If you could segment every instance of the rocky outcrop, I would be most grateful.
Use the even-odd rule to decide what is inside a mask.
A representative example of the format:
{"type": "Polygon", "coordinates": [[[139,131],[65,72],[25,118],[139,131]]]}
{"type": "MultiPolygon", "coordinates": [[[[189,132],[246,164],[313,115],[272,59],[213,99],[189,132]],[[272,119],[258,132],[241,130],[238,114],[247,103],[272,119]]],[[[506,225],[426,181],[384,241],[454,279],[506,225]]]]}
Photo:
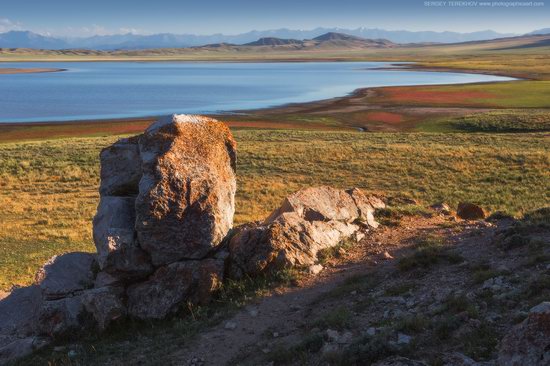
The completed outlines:
{"type": "Polygon", "coordinates": [[[384,203],[375,197],[366,195],[357,188],[345,191],[327,187],[306,188],[287,197],[280,206],[262,223],[245,225],[237,229],[229,241],[230,263],[229,273],[231,277],[239,278],[245,275],[254,276],[267,272],[295,266],[310,266],[316,263],[318,251],[332,247],[350,238],[361,229],[375,228],[379,225],[374,219],[373,213],[375,209],[384,207],[384,203]]]}
{"type": "Polygon", "coordinates": [[[501,341],[498,360],[498,364],[502,366],[518,366],[522,365],[541,366],[550,364],[550,302],[544,302],[531,309],[527,318],[521,323],[511,329],[501,341]]]}
{"type": "Polygon", "coordinates": [[[308,266],[312,274],[321,271],[323,266],[316,265],[318,252],[348,240],[360,240],[365,231],[378,226],[373,214],[376,208],[384,208],[384,203],[375,197],[366,195],[359,189],[342,190],[329,187],[307,188],[288,196],[279,208],[262,222],[244,225],[232,231],[236,182],[236,144],[226,126],[213,119],[197,116],[176,115],[154,123],[142,135],[120,140],[101,152],[101,170],[100,201],[93,222],[93,238],[98,253],[71,253],[55,256],[38,271],[35,285],[15,290],[9,294],[0,294],[0,362],[27,354],[59,337],[71,337],[92,331],[103,331],[113,323],[128,317],[140,319],[162,319],[190,304],[207,304],[228,273],[231,277],[254,276],[273,270],[294,266],[308,266]]]}
{"type": "Polygon", "coordinates": [[[216,120],[199,116],[175,115],[155,122],[142,135],[118,141],[100,153],[101,171],[100,200],[93,224],[93,236],[98,254],[84,253],[70,253],[53,257],[36,274],[36,285],[4,294],[0,300],[0,362],[24,355],[57,337],[72,336],[95,330],[103,331],[114,322],[129,316],[142,319],[159,319],[176,311],[189,302],[205,304],[221,283],[224,273],[224,257],[218,247],[232,226],[236,185],[236,144],[228,128],[216,120]]]}

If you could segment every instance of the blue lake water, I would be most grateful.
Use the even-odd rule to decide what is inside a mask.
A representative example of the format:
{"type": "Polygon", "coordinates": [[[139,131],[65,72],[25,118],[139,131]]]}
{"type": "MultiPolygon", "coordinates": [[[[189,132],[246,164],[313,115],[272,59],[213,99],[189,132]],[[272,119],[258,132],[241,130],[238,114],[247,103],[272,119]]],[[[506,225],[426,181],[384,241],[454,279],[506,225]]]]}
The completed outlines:
{"type": "Polygon", "coordinates": [[[477,74],[392,70],[379,70],[390,63],[369,62],[243,63],[169,62],[81,62],[27,63],[0,63],[0,67],[28,68],[32,67],[63,68],[69,71],[48,73],[0,75],[0,122],[63,121],[152,116],[174,113],[210,113],[259,108],[343,96],[359,88],[381,86],[442,84],[502,81],[513,80],[505,77],[477,74]]]}

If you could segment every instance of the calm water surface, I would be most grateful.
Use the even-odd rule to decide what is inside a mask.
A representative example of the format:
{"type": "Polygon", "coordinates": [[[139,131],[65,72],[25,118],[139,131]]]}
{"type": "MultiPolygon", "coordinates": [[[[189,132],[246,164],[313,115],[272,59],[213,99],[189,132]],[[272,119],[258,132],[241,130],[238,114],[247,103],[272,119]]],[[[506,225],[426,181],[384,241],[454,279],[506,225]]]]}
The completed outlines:
{"type": "Polygon", "coordinates": [[[510,78],[478,74],[390,70],[378,70],[389,63],[369,62],[246,63],[132,62],[58,62],[52,63],[1,63],[0,67],[28,68],[33,67],[63,68],[69,71],[52,73],[0,75],[0,122],[62,121],[150,116],[174,113],[209,113],[274,106],[288,103],[305,102],[346,95],[358,88],[382,86],[441,84],[500,81],[513,80],[510,78]]]}

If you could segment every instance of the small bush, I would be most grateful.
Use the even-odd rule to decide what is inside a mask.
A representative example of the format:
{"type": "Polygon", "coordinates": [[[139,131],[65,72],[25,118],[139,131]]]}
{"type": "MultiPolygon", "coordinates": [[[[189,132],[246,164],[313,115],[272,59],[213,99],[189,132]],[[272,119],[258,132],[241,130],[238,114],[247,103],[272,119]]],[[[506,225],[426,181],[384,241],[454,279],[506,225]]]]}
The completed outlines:
{"type": "Polygon", "coordinates": [[[390,343],[386,336],[382,335],[372,337],[366,336],[351,344],[348,348],[341,352],[327,356],[326,358],[330,365],[342,366],[357,365],[369,365],[379,360],[396,354],[397,350],[395,346],[390,343]]]}
{"type": "Polygon", "coordinates": [[[322,329],[338,329],[340,330],[348,328],[350,326],[351,318],[351,314],[349,310],[344,307],[339,307],[335,309],[326,313],[319,319],[313,324],[322,329]]]}

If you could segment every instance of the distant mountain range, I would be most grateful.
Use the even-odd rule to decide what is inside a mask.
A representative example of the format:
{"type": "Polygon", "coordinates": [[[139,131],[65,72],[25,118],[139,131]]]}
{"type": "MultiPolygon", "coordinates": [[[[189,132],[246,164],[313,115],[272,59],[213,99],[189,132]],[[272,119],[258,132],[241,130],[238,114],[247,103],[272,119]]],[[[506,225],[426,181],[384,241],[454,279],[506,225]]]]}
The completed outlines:
{"type": "MultiPolygon", "coordinates": [[[[293,30],[283,29],[260,31],[253,31],[236,35],[215,34],[211,35],[176,34],[166,33],[149,35],[127,34],[108,35],[76,38],[53,37],[41,35],[28,31],[12,31],[0,34],[0,48],[25,48],[58,50],[59,49],[80,49],[101,50],[167,48],[189,47],[223,43],[240,45],[245,44],[251,45],[260,42],[273,42],[275,38],[298,44],[304,40],[312,40],[322,35],[329,34],[345,34],[365,39],[380,40],[387,40],[394,43],[452,43],[483,40],[513,36],[517,34],[498,33],[490,30],[468,33],[421,31],[390,31],[379,29],[358,28],[354,29],[328,28],[318,28],[311,30],[293,30]]],[[[542,29],[529,34],[542,34],[549,33],[550,29],[542,29]]]]}

